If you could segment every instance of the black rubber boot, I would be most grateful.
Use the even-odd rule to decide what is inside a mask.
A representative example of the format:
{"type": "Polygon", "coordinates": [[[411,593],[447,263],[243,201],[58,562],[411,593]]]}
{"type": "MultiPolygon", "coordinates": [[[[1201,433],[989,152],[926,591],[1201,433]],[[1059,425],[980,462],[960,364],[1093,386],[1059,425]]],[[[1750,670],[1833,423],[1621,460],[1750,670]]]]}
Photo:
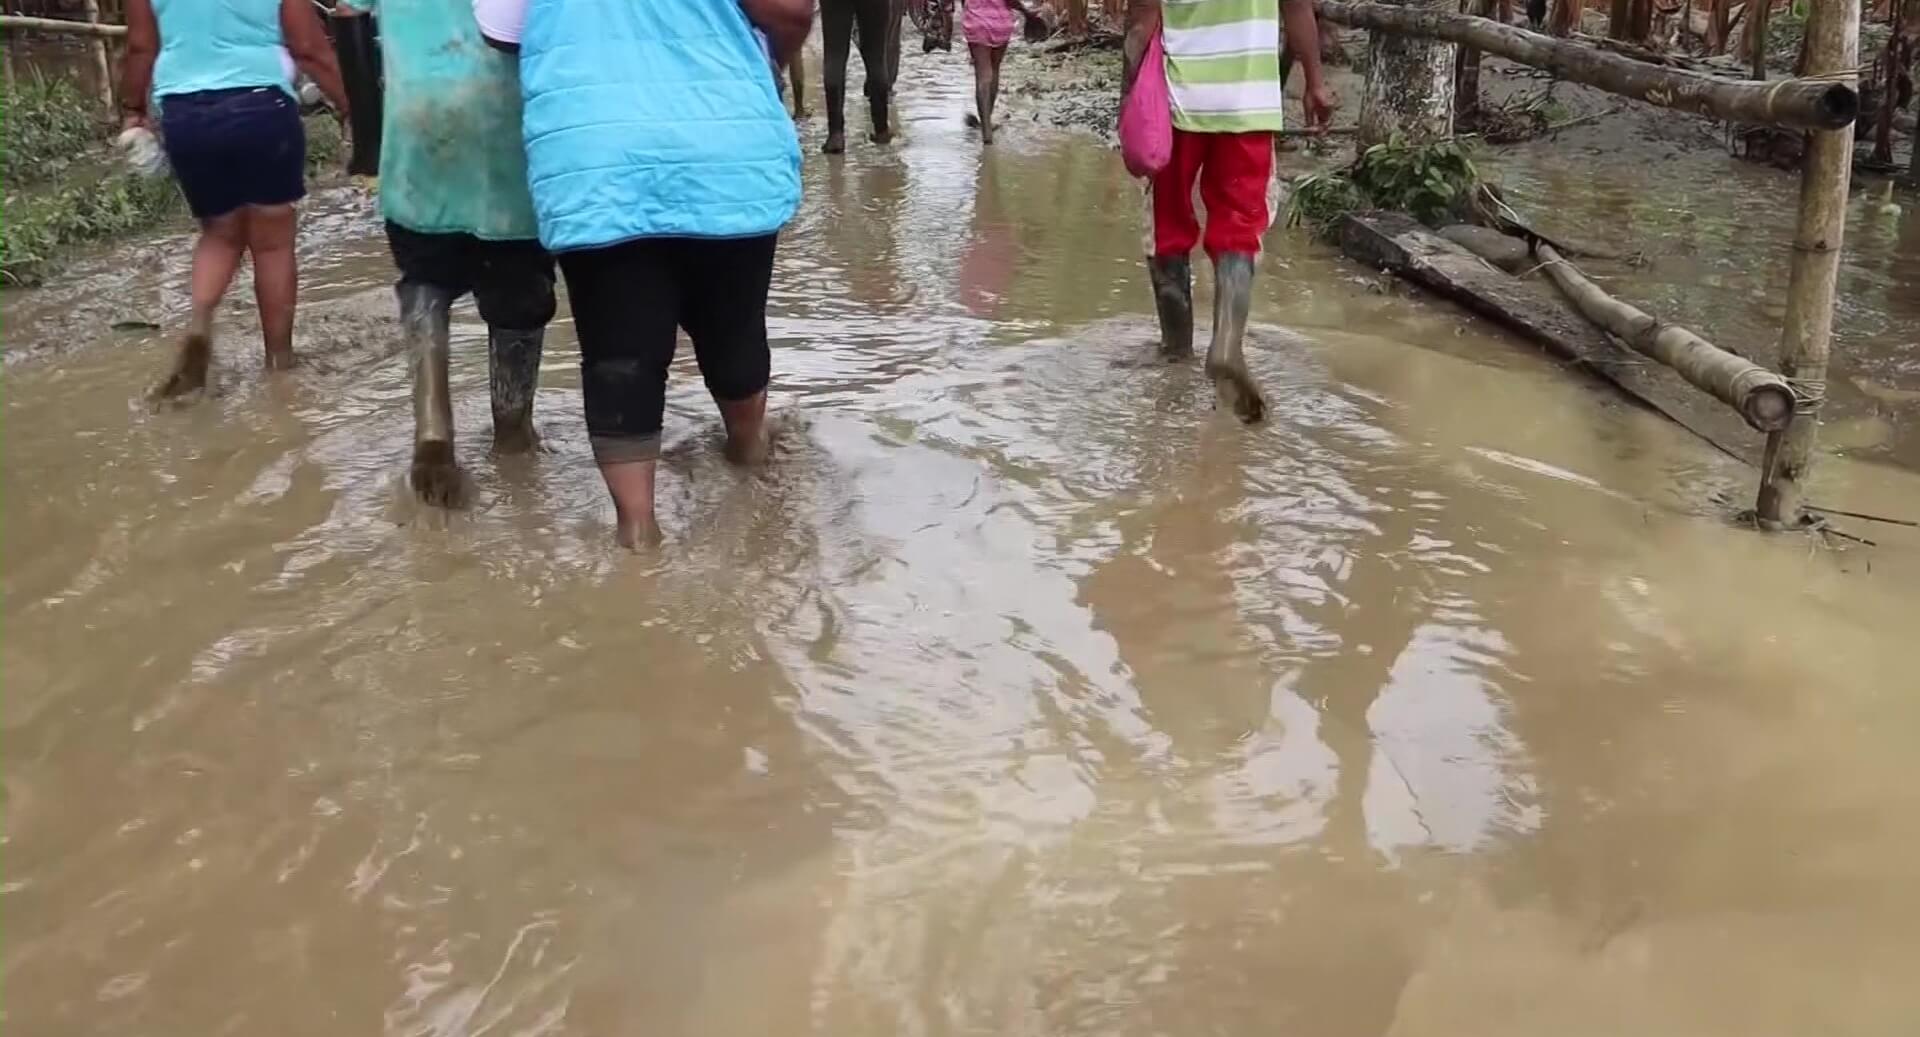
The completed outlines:
{"type": "Polygon", "coordinates": [[[532,417],[545,329],[517,330],[490,328],[489,341],[490,393],[494,427],[494,450],[501,453],[521,453],[532,449],[538,442],[532,417]]]}
{"type": "Polygon", "coordinates": [[[1265,406],[1263,396],[1247,368],[1243,353],[1243,342],[1249,313],[1255,258],[1254,254],[1225,252],[1215,258],[1215,297],[1212,336],[1205,364],[1206,373],[1213,379],[1220,402],[1232,408],[1242,421],[1251,424],[1263,419],[1265,406]]]}
{"type": "Polygon", "coordinates": [[[845,150],[845,116],[844,112],[846,88],[844,84],[837,85],[829,83],[824,86],[824,91],[828,116],[828,136],[822,147],[823,154],[842,154],[845,150]]]}
{"type": "Polygon", "coordinates": [[[454,434],[449,382],[449,314],[454,294],[433,285],[402,283],[397,290],[413,380],[412,393],[416,430],[409,484],[425,503],[448,508],[460,502],[461,480],[454,453],[454,434]]]}
{"type": "Polygon", "coordinates": [[[1148,262],[1161,334],[1160,355],[1171,361],[1189,359],[1193,354],[1193,314],[1191,262],[1186,255],[1162,257],[1149,257],[1148,262]]]}

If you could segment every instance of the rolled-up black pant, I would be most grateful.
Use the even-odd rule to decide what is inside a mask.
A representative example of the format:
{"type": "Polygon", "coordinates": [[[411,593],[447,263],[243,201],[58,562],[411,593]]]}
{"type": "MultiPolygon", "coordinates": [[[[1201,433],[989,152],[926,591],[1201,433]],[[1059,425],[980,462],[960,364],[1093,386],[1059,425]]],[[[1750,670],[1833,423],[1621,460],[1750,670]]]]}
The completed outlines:
{"type": "Polygon", "coordinates": [[[561,253],[559,261],[567,286],[581,351],[586,424],[596,459],[602,463],[657,459],[664,416],[666,383],[680,328],[688,332],[705,385],[715,399],[724,403],[748,398],[766,389],[771,372],[765,313],[778,235],[736,239],[648,238],[599,249],[561,253]]]}

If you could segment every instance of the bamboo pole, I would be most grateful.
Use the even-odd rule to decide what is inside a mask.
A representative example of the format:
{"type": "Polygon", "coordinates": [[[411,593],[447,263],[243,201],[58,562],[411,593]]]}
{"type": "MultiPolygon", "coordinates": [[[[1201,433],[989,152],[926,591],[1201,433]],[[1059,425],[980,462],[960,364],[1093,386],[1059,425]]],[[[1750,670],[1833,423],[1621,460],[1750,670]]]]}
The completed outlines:
{"type": "MultiPolygon", "coordinates": [[[[104,109],[111,114],[115,110],[111,63],[109,59],[107,38],[94,33],[91,44],[96,94],[104,109]]],[[[99,0],[84,0],[83,10],[88,24],[97,26],[101,24],[99,0]]]]}
{"type": "Polygon", "coordinates": [[[0,31],[23,31],[114,38],[123,37],[127,31],[125,26],[60,19],[12,15],[0,15],[0,31]]]}
{"type": "Polygon", "coordinates": [[[1769,84],[1723,79],[1648,64],[1579,44],[1480,19],[1424,8],[1335,0],[1315,0],[1320,16],[1339,25],[1450,41],[1553,72],[1560,77],[1657,105],[1742,123],[1809,129],[1848,126],[1858,114],[1859,101],[1852,83],[1830,80],[1790,80],[1769,84]]]}
{"type": "Polygon", "coordinates": [[[1686,381],[1731,406],[1756,430],[1770,432],[1786,427],[1793,415],[1794,396],[1785,378],[1710,343],[1683,327],[1662,323],[1650,315],[1605,293],[1548,244],[1539,243],[1535,249],[1547,274],[1584,317],[1631,346],[1636,351],[1671,368],[1686,381]]]}
{"type": "MultiPolygon", "coordinates": [[[[1781,348],[1781,373],[1797,388],[1797,417],[1785,430],[1769,434],[1757,506],[1759,520],[1770,525],[1801,525],[1806,485],[1816,455],[1820,410],[1824,401],[1836,285],[1843,239],[1853,151],[1852,123],[1840,128],[1812,134],[1805,157],[1781,348]]],[[[1860,9],[1858,0],[1813,0],[1806,29],[1808,70],[1851,80],[1857,75],[1860,9]]]]}

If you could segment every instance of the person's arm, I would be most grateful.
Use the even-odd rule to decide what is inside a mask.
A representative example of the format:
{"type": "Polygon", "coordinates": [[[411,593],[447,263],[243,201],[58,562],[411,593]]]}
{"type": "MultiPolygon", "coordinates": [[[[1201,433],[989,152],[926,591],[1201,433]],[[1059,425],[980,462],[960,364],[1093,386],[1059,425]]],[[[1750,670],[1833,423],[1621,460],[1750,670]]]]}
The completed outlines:
{"type": "Polygon", "coordinates": [[[350,106],[335,52],[318,12],[309,0],[281,0],[280,19],[284,43],[299,69],[314,81],[333,108],[337,117],[344,121],[349,116],[350,106]]]}
{"type": "Polygon", "coordinates": [[[148,110],[154,64],[159,50],[159,31],[150,0],[127,0],[125,7],[127,34],[122,66],[121,91],[124,129],[147,125],[149,117],[148,110]]]}
{"type": "Polygon", "coordinates": [[[1331,95],[1323,79],[1318,28],[1311,0],[1280,0],[1285,39],[1304,75],[1302,101],[1309,128],[1322,131],[1330,124],[1334,105],[1331,95]]]}
{"type": "Polygon", "coordinates": [[[813,11],[813,0],[739,0],[751,23],[767,35],[774,62],[783,66],[803,45],[812,25],[813,11]]]}
{"type": "Polygon", "coordinates": [[[1122,96],[1129,90],[1139,70],[1139,65],[1153,34],[1161,26],[1161,9],[1160,0],[1128,0],[1124,24],[1122,96]]]}

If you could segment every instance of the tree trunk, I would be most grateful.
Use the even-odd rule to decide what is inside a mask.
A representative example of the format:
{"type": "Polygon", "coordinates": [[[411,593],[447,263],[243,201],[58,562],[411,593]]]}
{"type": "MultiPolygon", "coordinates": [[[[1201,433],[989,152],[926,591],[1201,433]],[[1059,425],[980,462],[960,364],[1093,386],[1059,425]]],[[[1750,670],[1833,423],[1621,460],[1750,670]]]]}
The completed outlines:
{"type": "Polygon", "coordinates": [[[1748,0],[1752,11],[1752,20],[1749,30],[1752,64],[1752,78],[1759,81],[1766,81],[1767,75],[1768,24],[1772,0],[1748,0]]]}
{"type": "Polygon", "coordinates": [[[1629,41],[1644,45],[1648,43],[1651,37],[1654,7],[1653,0],[1633,0],[1630,18],[1629,41]]]}
{"type": "MultiPolygon", "coordinates": [[[[1793,383],[1801,398],[1794,421],[1782,432],[1770,433],[1757,507],[1759,518],[1767,524],[1800,525],[1806,484],[1816,455],[1820,409],[1824,402],[1836,283],[1844,231],[1853,147],[1852,122],[1839,128],[1812,134],[1805,162],[1791,263],[1781,351],[1781,374],[1793,383]]],[[[1851,79],[1858,64],[1859,0],[1812,0],[1806,32],[1808,62],[1811,72],[1851,79]]]]}
{"type": "Polygon", "coordinates": [[[1710,0],[1706,42],[1708,52],[1712,54],[1724,53],[1730,28],[1729,14],[1730,10],[1730,0],[1710,0]]]}
{"type": "Polygon", "coordinates": [[[1609,19],[1608,34],[1610,38],[1618,40],[1625,40],[1631,16],[1631,0],[1612,0],[1609,19]]]}
{"type": "Polygon", "coordinates": [[[1565,37],[1570,35],[1578,28],[1582,4],[1581,0],[1553,0],[1546,26],[1548,33],[1557,37],[1565,37]]]}
{"type": "MultiPolygon", "coordinates": [[[[1479,94],[1481,54],[1479,50],[1463,46],[1459,51],[1456,75],[1454,107],[1456,119],[1468,119],[1478,114],[1479,94]]],[[[1483,17],[1493,14],[1495,6],[1494,0],[1473,0],[1471,13],[1483,17]]]]}
{"type": "MultiPolygon", "coordinates": [[[[1369,40],[1370,61],[1365,78],[1359,120],[1359,144],[1362,149],[1397,138],[1412,145],[1451,137],[1453,124],[1455,45],[1428,36],[1374,31],[1369,40]]],[[[1453,9],[1453,0],[1401,0],[1400,4],[1384,3],[1372,5],[1401,14],[1435,15],[1493,26],[1489,21],[1458,15],[1453,9]]]]}
{"type": "MultiPolygon", "coordinates": [[[[1336,24],[1374,31],[1376,48],[1383,33],[1442,40],[1468,46],[1553,73],[1559,77],[1653,104],[1740,123],[1807,129],[1849,126],[1858,114],[1859,99],[1851,83],[1829,79],[1765,84],[1716,78],[1652,64],[1585,45],[1424,6],[1316,0],[1319,15],[1336,24]]],[[[1369,71],[1369,86],[1378,78],[1369,71]]]]}
{"type": "Polygon", "coordinates": [[[1664,324],[1644,312],[1607,294],[1544,242],[1536,248],[1544,270],[1584,317],[1628,344],[1632,349],[1669,367],[1689,383],[1733,407],[1755,429],[1769,432],[1785,427],[1793,414],[1794,403],[1791,389],[1782,377],[1733,353],[1726,352],[1677,325],[1664,324]]]}

